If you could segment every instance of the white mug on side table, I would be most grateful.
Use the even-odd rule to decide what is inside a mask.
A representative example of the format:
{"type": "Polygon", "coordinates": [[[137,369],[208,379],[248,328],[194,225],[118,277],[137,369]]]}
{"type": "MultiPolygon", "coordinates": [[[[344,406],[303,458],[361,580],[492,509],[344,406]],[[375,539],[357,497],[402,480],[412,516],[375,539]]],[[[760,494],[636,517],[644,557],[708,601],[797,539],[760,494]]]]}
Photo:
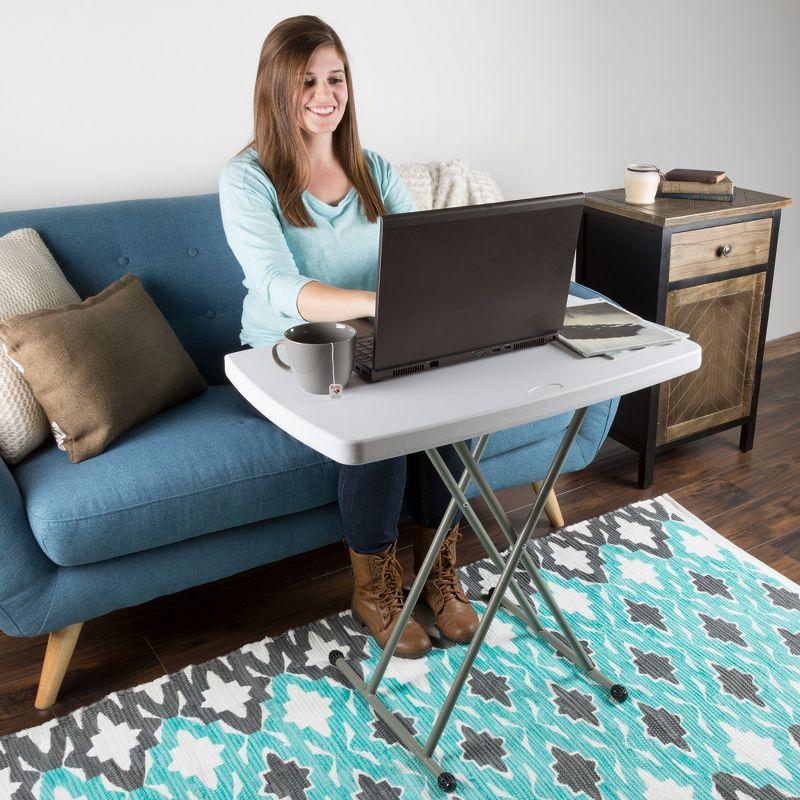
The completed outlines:
{"type": "Polygon", "coordinates": [[[630,164],[626,170],[624,182],[626,203],[637,205],[646,205],[654,203],[661,178],[661,172],[657,166],[650,164],[630,164]]]}

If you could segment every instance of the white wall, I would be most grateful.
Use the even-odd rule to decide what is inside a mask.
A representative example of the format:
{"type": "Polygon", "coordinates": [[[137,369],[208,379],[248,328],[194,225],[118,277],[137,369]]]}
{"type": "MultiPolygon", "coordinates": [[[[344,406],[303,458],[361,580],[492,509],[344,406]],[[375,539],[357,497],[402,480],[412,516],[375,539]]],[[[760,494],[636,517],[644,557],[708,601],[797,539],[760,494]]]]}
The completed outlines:
{"type": "MultiPolygon", "coordinates": [[[[727,170],[737,185],[795,198],[800,194],[800,160],[796,151],[800,114],[797,80],[800,74],[800,4],[794,0],[673,0],[668,4],[636,0],[548,1],[408,0],[402,3],[235,0],[107,2],[37,0],[4,5],[0,27],[0,211],[132,198],[215,192],[219,166],[250,139],[252,89],[261,42],[276,21],[300,13],[318,14],[338,31],[351,58],[362,145],[381,152],[393,162],[461,158],[495,176],[507,199],[620,186],[625,165],[635,162],[727,170]]],[[[800,219],[794,207],[783,212],[769,339],[798,331],[800,219]]]]}

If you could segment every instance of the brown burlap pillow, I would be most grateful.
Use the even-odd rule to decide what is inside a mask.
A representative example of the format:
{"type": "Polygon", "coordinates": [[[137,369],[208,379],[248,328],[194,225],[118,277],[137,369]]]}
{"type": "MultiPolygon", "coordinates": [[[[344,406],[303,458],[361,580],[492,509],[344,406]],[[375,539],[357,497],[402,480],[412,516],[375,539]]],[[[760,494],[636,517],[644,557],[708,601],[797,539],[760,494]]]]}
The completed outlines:
{"type": "Polygon", "coordinates": [[[0,324],[0,337],[6,354],[21,371],[46,414],[59,447],[68,453],[72,462],[77,463],[103,452],[109,443],[134,425],[179,402],[204,391],[207,384],[164,317],[135,274],[126,274],[99,293],[81,302],[15,316],[0,324]]]}

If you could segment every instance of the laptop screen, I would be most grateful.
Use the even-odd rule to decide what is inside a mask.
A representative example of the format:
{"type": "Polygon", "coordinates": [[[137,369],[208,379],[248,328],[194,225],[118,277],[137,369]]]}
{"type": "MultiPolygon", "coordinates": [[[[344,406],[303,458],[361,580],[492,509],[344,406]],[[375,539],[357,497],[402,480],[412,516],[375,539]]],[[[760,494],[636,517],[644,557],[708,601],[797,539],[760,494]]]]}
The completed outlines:
{"type": "Polygon", "coordinates": [[[374,367],[379,370],[476,350],[558,331],[563,321],[584,198],[582,193],[382,216],[378,279],[378,296],[375,323],[374,367]]]}

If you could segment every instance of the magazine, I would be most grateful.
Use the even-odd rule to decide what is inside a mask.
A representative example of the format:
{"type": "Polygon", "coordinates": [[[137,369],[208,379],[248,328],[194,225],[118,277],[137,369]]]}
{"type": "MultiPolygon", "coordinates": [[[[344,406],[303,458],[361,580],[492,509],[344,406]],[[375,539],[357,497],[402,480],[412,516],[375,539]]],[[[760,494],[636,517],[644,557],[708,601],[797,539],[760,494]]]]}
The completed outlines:
{"type": "Polygon", "coordinates": [[[566,310],[563,326],[558,335],[559,341],[585,357],[600,356],[612,356],[623,351],[650,346],[668,344],[683,338],[688,338],[688,334],[650,322],[615,305],[603,300],[593,300],[579,301],[570,297],[566,310]]]}

